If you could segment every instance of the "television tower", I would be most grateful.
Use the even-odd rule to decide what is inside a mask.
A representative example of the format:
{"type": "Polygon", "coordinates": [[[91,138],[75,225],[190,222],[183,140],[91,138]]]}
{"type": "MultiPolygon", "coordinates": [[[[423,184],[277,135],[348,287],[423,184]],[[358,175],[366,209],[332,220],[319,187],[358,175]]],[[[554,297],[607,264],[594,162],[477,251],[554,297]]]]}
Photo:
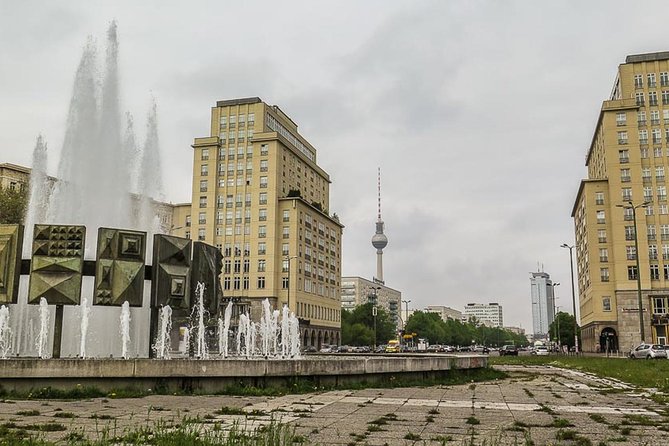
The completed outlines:
{"type": "Polygon", "coordinates": [[[388,240],[384,232],[384,223],[381,217],[381,187],[380,168],[378,168],[378,216],[376,224],[376,231],[372,239],[372,244],[377,251],[377,268],[375,281],[384,284],[383,275],[383,263],[382,259],[383,253],[383,249],[388,245],[388,240]]]}

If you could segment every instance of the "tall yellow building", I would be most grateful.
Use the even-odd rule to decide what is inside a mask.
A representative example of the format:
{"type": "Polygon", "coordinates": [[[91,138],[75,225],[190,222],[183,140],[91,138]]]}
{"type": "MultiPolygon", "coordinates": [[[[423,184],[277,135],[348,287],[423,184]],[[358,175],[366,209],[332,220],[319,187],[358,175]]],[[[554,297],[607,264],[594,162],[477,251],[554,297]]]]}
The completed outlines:
{"type": "Polygon", "coordinates": [[[174,233],[215,245],[222,250],[224,263],[222,278],[224,296],[250,302],[253,319],[258,319],[261,299],[268,298],[275,309],[287,303],[299,318],[303,345],[319,346],[324,343],[340,343],[340,317],[341,237],[343,228],[336,215],[329,213],[329,175],[317,165],[315,148],[299,134],[296,124],[277,106],[269,105],[256,97],[218,101],[211,114],[211,136],[194,139],[192,206],[189,214],[186,206],[179,209],[174,233]]]}
{"type": "Polygon", "coordinates": [[[628,350],[641,341],[640,317],[637,281],[640,277],[645,341],[666,344],[669,333],[669,209],[665,173],[669,168],[669,52],[662,52],[628,56],[624,64],[620,65],[610,98],[603,103],[586,160],[589,177],[581,182],[572,212],[575,228],[583,351],[602,351],[606,348],[628,350]],[[635,245],[635,235],[638,242],[638,253],[635,245]]]}

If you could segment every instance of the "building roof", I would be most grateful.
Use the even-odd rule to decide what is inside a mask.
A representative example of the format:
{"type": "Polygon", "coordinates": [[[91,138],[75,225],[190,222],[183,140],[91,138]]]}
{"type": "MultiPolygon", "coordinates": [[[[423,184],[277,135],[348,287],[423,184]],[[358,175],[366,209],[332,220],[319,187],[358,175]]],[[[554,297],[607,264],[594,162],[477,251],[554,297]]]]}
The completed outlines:
{"type": "Polygon", "coordinates": [[[608,179],[583,179],[580,184],[579,187],[572,209],[571,217],[573,218],[575,216],[577,205],[578,205],[579,199],[583,191],[585,183],[593,182],[608,182],[608,179]]]}
{"type": "Polygon", "coordinates": [[[669,60],[669,51],[665,51],[661,52],[657,52],[632,55],[628,55],[625,60],[625,63],[634,63],[656,61],[665,60],[669,60]]]}
{"type": "Polygon", "coordinates": [[[248,97],[246,98],[242,98],[226,100],[217,101],[216,104],[217,107],[222,107],[238,105],[249,104],[253,104],[263,102],[259,97],[248,97]]]}

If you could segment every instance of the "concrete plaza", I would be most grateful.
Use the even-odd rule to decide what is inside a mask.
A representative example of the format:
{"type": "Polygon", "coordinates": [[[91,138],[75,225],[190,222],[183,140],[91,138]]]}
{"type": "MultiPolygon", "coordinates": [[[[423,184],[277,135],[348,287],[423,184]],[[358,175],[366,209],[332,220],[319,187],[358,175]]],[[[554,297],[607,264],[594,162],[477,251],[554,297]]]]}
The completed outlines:
{"type": "Polygon", "coordinates": [[[78,401],[4,401],[0,403],[0,423],[17,430],[23,426],[58,422],[67,429],[43,434],[48,440],[61,441],[72,432],[95,439],[104,435],[121,436],[129,432],[161,422],[171,425],[181,424],[185,420],[202,429],[226,429],[236,423],[249,430],[275,421],[289,424],[311,444],[330,445],[430,445],[449,444],[484,445],[655,444],[669,444],[669,413],[662,404],[654,402],[647,393],[618,382],[600,379],[588,374],[547,367],[500,366],[511,375],[506,379],[466,385],[331,391],[278,397],[195,396],[172,396],[158,395],[141,398],[117,399],[98,398],[78,401]],[[223,408],[225,414],[216,414],[223,408]]]}

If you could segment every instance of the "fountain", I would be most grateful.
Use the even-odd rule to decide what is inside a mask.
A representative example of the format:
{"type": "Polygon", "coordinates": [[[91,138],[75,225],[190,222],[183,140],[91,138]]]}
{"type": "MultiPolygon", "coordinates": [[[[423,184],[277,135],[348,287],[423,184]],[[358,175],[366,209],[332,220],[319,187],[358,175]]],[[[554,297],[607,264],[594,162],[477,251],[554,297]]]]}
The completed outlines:
{"type": "Polygon", "coordinates": [[[128,359],[128,348],[130,341],[130,322],[131,318],[130,315],[129,304],[126,300],[123,304],[121,308],[120,325],[120,331],[122,343],[122,350],[121,357],[124,359],[128,359]]]}
{"type": "Polygon", "coordinates": [[[160,309],[159,320],[159,330],[156,341],[153,346],[153,350],[155,351],[155,357],[158,359],[170,359],[170,339],[172,324],[172,308],[167,304],[160,309]]]}
{"type": "Polygon", "coordinates": [[[47,345],[49,330],[49,324],[50,316],[48,304],[45,298],[40,298],[39,313],[40,329],[35,343],[37,351],[37,356],[42,359],[48,358],[47,345]]]}
{"type": "Polygon", "coordinates": [[[195,354],[197,358],[205,359],[209,358],[205,335],[206,337],[205,322],[206,312],[204,308],[204,297],[205,285],[202,283],[197,283],[195,294],[197,301],[193,308],[193,312],[191,315],[191,319],[196,321],[197,325],[196,347],[195,345],[196,352],[195,354]]]}
{"type": "Polygon", "coordinates": [[[9,308],[3,304],[0,308],[0,359],[6,359],[11,349],[11,330],[9,326],[9,308]]]}
{"type": "Polygon", "coordinates": [[[79,307],[80,311],[81,324],[80,325],[80,357],[84,359],[87,357],[86,350],[86,343],[89,324],[89,317],[91,309],[88,305],[88,298],[83,298],[81,303],[79,307]]]}

